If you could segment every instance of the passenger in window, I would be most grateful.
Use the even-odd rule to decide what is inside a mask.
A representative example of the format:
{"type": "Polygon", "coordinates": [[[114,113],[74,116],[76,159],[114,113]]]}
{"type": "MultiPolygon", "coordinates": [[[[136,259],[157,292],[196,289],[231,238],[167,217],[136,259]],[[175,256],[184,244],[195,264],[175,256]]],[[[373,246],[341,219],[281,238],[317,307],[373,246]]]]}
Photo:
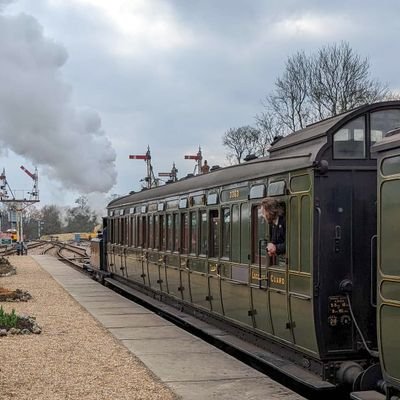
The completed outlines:
{"type": "Polygon", "coordinates": [[[286,233],[285,210],[281,203],[279,203],[276,199],[269,197],[263,199],[261,204],[262,214],[264,218],[269,224],[269,237],[270,241],[267,245],[267,252],[270,257],[278,255],[285,254],[286,250],[286,242],[285,244],[286,233]]]}

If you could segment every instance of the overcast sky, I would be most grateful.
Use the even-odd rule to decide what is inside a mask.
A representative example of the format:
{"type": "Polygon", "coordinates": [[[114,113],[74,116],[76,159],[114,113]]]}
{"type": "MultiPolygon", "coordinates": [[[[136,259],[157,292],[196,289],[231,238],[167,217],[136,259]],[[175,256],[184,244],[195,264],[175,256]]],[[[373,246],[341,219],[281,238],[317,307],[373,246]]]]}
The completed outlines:
{"type": "Polygon", "coordinates": [[[299,50],[314,51],[324,45],[347,40],[355,51],[370,59],[372,76],[388,84],[391,89],[400,89],[400,79],[397,62],[400,32],[400,1],[379,1],[373,0],[323,2],[319,1],[251,0],[0,0],[0,167],[5,167],[9,183],[13,189],[31,188],[31,179],[18,169],[21,164],[33,171],[35,166],[39,168],[41,204],[71,205],[78,194],[88,194],[90,198],[106,199],[112,193],[122,194],[139,189],[146,170],[144,161],[128,160],[129,154],[143,154],[150,145],[155,172],[168,172],[175,161],[181,177],[193,171],[194,163],[183,159],[185,154],[196,154],[199,144],[210,165],[226,165],[225,151],[221,143],[224,132],[229,128],[254,124],[254,116],[262,111],[261,101],[273,88],[274,80],[281,74],[286,58],[299,50]]]}

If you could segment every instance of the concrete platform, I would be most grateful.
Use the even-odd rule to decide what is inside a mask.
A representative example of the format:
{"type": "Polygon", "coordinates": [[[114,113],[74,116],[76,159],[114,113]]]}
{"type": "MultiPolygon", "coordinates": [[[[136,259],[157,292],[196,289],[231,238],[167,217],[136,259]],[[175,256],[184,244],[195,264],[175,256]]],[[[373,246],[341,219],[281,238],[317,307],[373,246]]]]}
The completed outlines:
{"type": "Polygon", "coordinates": [[[211,345],[183,330],[143,307],[128,300],[77,271],[67,266],[50,255],[31,256],[91,314],[113,335],[118,339],[181,398],[189,400],[227,399],[231,400],[279,399],[298,400],[303,398],[276,382],[211,345]]]}

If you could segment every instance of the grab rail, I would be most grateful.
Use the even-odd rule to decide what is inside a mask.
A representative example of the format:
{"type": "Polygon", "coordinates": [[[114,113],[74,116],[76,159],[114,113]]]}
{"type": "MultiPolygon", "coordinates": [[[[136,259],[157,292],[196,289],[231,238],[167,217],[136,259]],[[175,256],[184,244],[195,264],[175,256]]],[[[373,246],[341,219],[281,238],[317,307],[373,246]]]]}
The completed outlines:
{"type": "MultiPolygon", "coordinates": [[[[377,239],[377,235],[373,235],[371,238],[370,243],[371,247],[370,254],[370,305],[375,308],[376,308],[377,304],[376,303],[376,297],[377,295],[376,292],[374,297],[374,282],[373,277],[374,269],[376,272],[376,269],[373,264],[375,259],[374,254],[373,242],[377,239]]],[[[376,286],[376,281],[377,277],[376,275],[375,284],[376,286]]]]}
{"type": "Polygon", "coordinates": [[[263,280],[262,275],[262,249],[261,245],[265,247],[267,245],[267,241],[264,239],[260,239],[258,242],[258,254],[259,270],[258,277],[259,285],[259,289],[262,289],[262,281],[265,280],[266,284],[265,289],[268,289],[268,273],[269,261],[269,257],[266,257],[266,276],[263,280]]]}
{"type": "Polygon", "coordinates": [[[317,247],[317,261],[316,276],[314,288],[314,295],[318,295],[319,288],[320,284],[320,255],[321,251],[320,247],[321,243],[321,220],[322,212],[320,207],[316,206],[315,208],[317,212],[318,216],[318,228],[317,233],[318,239],[317,237],[318,242],[317,247]]]}

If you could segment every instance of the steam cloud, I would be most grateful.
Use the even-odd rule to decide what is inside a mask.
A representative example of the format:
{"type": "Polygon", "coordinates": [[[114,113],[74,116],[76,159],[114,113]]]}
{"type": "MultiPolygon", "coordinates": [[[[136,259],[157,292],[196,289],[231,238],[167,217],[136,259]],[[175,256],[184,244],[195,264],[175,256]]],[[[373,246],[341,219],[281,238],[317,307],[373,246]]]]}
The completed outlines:
{"type": "Polygon", "coordinates": [[[62,46],[45,37],[39,24],[33,17],[23,14],[12,16],[1,14],[2,10],[11,0],[0,0],[0,145],[4,148],[9,149],[31,161],[50,177],[59,181],[66,187],[83,193],[106,192],[114,185],[116,178],[115,161],[116,153],[101,127],[101,119],[95,111],[77,109],[70,103],[70,88],[62,81],[60,69],[67,61],[67,52],[62,46]]]}

